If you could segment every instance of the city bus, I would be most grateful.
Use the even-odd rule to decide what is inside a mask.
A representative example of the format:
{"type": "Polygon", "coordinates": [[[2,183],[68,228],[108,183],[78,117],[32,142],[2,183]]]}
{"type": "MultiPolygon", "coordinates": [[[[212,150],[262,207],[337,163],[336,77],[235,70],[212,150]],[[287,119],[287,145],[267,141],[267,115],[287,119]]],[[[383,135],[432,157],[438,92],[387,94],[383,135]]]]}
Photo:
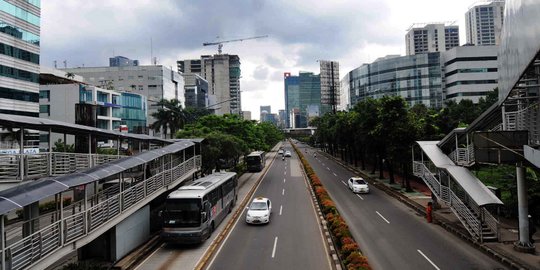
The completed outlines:
{"type": "Polygon", "coordinates": [[[164,210],[160,212],[163,224],[163,229],[161,233],[161,237],[165,242],[169,242],[185,244],[199,243],[205,241],[222,221],[228,213],[232,211],[237,199],[237,174],[233,172],[218,172],[198,179],[189,185],[183,186],[169,194],[165,202],[164,210]]]}
{"type": "Polygon", "coordinates": [[[245,159],[247,166],[247,170],[250,172],[257,172],[262,171],[265,165],[265,152],[261,151],[256,151],[251,153],[245,158],[245,159]]]}

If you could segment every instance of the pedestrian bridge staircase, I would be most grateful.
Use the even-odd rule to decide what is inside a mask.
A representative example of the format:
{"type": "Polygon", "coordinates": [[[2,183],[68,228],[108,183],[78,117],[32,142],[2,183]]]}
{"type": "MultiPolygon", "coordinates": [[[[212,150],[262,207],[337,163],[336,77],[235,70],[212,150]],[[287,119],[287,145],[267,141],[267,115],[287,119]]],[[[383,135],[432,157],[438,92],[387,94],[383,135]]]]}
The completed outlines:
{"type": "Polygon", "coordinates": [[[502,205],[502,202],[466,168],[457,165],[445,154],[442,151],[437,144],[439,142],[429,141],[427,142],[417,142],[422,150],[421,160],[417,160],[413,161],[413,171],[415,175],[423,179],[437,199],[445,203],[458,218],[463,225],[474,239],[481,242],[490,241],[497,241],[499,233],[498,221],[486,208],[492,206],[502,205]]]}

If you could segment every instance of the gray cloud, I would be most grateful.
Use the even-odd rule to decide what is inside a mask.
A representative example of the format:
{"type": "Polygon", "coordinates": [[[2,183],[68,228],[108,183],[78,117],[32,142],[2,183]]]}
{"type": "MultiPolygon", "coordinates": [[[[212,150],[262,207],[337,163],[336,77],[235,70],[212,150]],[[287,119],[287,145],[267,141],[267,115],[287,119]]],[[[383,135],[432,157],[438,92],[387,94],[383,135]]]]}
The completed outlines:
{"type": "MultiPolygon", "coordinates": [[[[372,35],[377,31],[372,21],[379,19],[385,6],[376,2],[365,4],[361,2],[349,3],[350,8],[326,12],[315,12],[299,5],[300,1],[231,0],[225,1],[206,0],[198,1],[159,1],[159,6],[153,1],[114,1],[112,5],[105,1],[94,0],[84,5],[69,4],[65,5],[65,1],[51,0],[43,3],[42,20],[42,54],[44,63],[50,63],[55,59],[67,58],[70,63],[88,63],[85,65],[104,65],[109,60],[101,55],[112,56],[113,52],[132,58],[150,61],[150,39],[152,39],[155,55],[160,55],[164,58],[194,50],[200,50],[203,42],[212,41],[218,36],[226,38],[236,38],[264,34],[268,34],[270,38],[283,46],[292,45],[305,45],[312,48],[313,53],[303,53],[298,60],[299,64],[306,64],[313,60],[310,56],[316,52],[321,52],[334,59],[346,54],[348,46],[358,45],[363,39],[368,39],[372,42],[388,42],[384,36],[372,35]],[[66,51],[77,52],[68,55],[66,51]]],[[[280,66],[279,60],[267,58],[271,66],[280,66]]]]}
{"type": "Polygon", "coordinates": [[[259,65],[259,66],[256,67],[253,73],[253,77],[257,80],[266,80],[268,77],[269,71],[267,67],[259,65]]]}

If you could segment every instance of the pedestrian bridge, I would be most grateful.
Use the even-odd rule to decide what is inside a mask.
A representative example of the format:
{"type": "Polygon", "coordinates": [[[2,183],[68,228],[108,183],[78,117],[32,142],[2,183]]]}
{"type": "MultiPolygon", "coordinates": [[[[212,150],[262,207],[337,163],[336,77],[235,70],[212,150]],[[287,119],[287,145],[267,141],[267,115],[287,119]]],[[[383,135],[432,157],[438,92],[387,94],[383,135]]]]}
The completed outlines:
{"type": "Polygon", "coordinates": [[[0,213],[1,217],[0,232],[6,236],[2,244],[2,269],[17,269],[44,268],[90,242],[106,232],[168,190],[193,177],[201,166],[201,157],[197,150],[194,142],[183,141],[158,149],[144,152],[138,155],[123,158],[79,172],[56,177],[50,177],[29,182],[7,190],[0,192],[0,213]],[[13,215],[22,215],[24,220],[9,224],[4,223],[4,216],[13,215]],[[53,206],[49,210],[40,211],[48,203],[53,206]]]}
{"type": "Polygon", "coordinates": [[[137,246],[148,236],[150,217],[150,202],[185,181],[194,178],[201,167],[201,140],[166,140],[139,134],[128,134],[36,118],[0,114],[0,127],[5,128],[17,128],[20,135],[20,152],[0,155],[0,220],[0,269],[41,269],[46,268],[68,255],[104,237],[110,237],[99,243],[108,249],[114,250],[112,260],[118,259],[137,246]],[[24,133],[27,129],[68,134],[87,138],[88,153],[68,153],[52,152],[49,139],[49,152],[25,153],[24,133]],[[116,140],[118,149],[122,140],[134,140],[129,145],[137,148],[134,155],[100,155],[92,152],[97,137],[116,140]],[[117,232],[130,227],[147,228],[125,236],[117,232]],[[133,226],[133,222],[139,222],[140,226],[133,226]],[[114,237],[107,236],[116,232],[114,237]]]}

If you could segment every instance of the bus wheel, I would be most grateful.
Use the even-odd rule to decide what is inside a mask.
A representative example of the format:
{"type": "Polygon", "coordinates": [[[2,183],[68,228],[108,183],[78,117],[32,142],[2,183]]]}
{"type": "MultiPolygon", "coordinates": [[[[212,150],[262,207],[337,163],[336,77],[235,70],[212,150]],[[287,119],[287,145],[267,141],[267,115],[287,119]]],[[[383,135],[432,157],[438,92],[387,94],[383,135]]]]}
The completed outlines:
{"type": "Polygon", "coordinates": [[[233,205],[232,202],[229,206],[228,213],[231,213],[233,209],[233,205]]]}

